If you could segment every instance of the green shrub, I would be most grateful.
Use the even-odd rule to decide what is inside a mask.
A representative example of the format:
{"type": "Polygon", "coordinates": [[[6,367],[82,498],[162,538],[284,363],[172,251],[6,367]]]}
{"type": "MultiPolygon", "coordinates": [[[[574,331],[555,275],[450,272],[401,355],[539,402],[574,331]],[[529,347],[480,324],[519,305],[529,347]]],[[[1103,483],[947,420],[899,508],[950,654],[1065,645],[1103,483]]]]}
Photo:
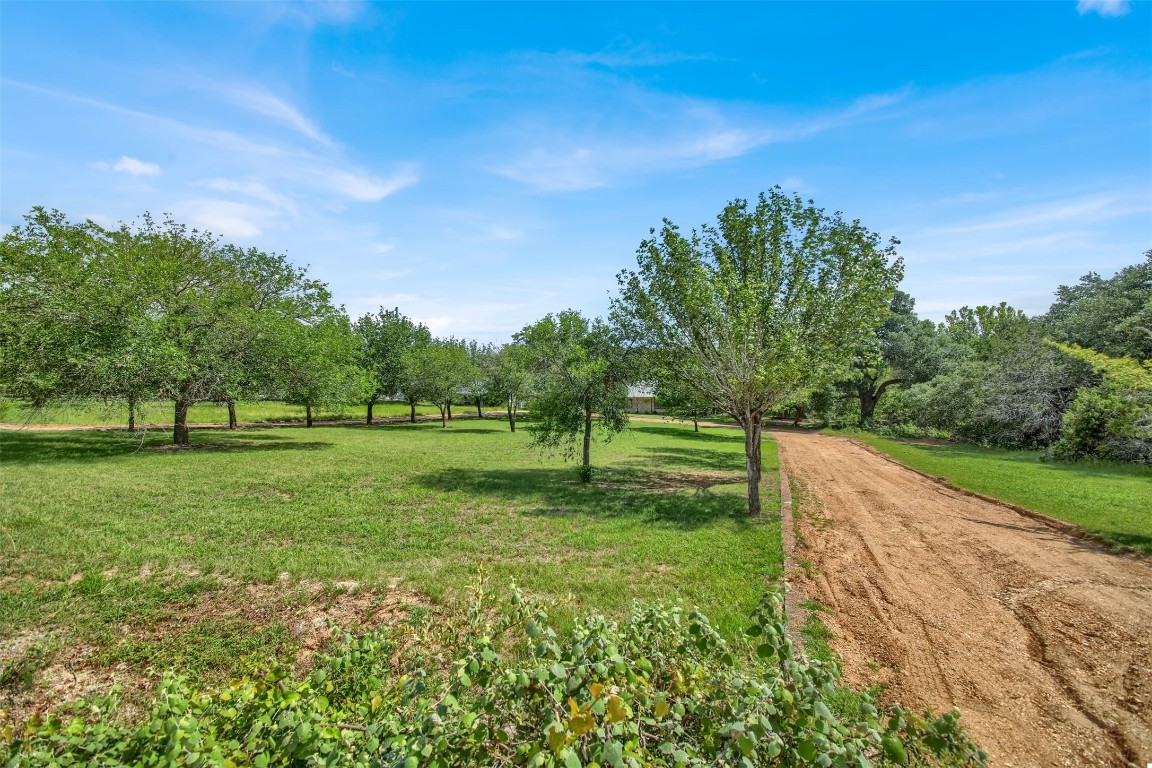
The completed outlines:
{"type": "Polygon", "coordinates": [[[1138,419],[1138,408],[1134,402],[1103,386],[1079,390],[1065,415],[1060,440],[1053,445],[1051,452],[1055,458],[1063,460],[1090,458],[1138,462],[1148,460],[1141,450],[1145,443],[1129,436],[1138,419]],[[1134,450],[1128,443],[1138,443],[1134,450]]]}
{"type": "Polygon", "coordinates": [[[780,598],[769,594],[754,613],[745,640],[727,644],[700,613],[657,606],[637,606],[622,623],[592,614],[561,635],[549,623],[546,607],[530,605],[514,587],[510,606],[496,612],[479,596],[465,618],[422,626],[407,637],[381,630],[357,639],[345,634],[309,675],[296,680],[280,667],[212,691],[200,691],[180,677],[166,681],[149,716],[134,724],[117,720],[115,698],[90,701],[86,707],[2,728],[0,755],[9,765],[370,766],[462,766],[485,765],[579,766],[936,765],[984,765],[985,756],[967,738],[955,714],[920,718],[894,707],[882,712],[868,695],[856,695],[845,712],[836,664],[796,657],[783,630],[780,598]]]}

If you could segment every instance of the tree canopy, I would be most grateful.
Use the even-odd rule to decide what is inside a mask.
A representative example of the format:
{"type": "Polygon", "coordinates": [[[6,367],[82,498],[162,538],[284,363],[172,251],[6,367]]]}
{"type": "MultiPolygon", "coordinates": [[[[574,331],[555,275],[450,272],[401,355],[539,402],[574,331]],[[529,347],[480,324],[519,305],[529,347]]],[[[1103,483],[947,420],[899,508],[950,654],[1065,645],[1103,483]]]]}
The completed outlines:
{"type": "Polygon", "coordinates": [[[622,270],[618,279],[621,294],[613,303],[614,314],[629,333],[655,351],[668,351],[670,364],[680,367],[678,378],[696,388],[698,395],[735,419],[746,432],[749,513],[759,514],[761,420],[773,409],[836,379],[881,322],[903,271],[892,240],[887,244],[857,221],[849,221],[775,187],[750,206],[746,200],[734,200],[720,212],[715,226],[706,225],[686,236],[670,220],[639,245],[636,270],[622,270]]]}
{"type": "Polygon", "coordinates": [[[582,441],[581,459],[583,480],[590,480],[590,451],[595,426],[599,426],[601,435],[606,439],[623,429],[627,422],[626,404],[628,380],[627,353],[616,330],[600,318],[588,319],[575,310],[566,310],[524,327],[514,338],[522,347],[528,369],[533,373],[535,385],[532,402],[534,420],[533,439],[539,446],[562,449],[566,456],[574,456],[578,439],[582,441]]]}

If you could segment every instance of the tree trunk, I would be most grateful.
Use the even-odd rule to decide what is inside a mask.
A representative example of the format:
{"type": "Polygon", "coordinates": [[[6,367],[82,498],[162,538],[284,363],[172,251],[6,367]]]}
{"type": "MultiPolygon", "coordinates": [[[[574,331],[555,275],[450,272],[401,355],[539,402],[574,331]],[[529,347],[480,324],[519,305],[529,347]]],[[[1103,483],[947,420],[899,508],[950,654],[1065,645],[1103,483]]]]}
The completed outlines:
{"type": "Polygon", "coordinates": [[[694,430],[694,432],[698,433],[699,431],[699,423],[697,418],[693,418],[694,430]]]}
{"type": "Polygon", "coordinates": [[[747,490],[749,510],[749,517],[759,517],[761,513],[760,492],[761,468],[761,427],[759,415],[749,419],[745,426],[745,444],[747,468],[747,490]]]}
{"type": "Polygon", "coordinates": [[[410,423],[416,423],[416,405],[415,401],[410,401],[410,423]]]}
{"type": "Polygon", "coordinates": [[[793,424],[794,427],[798,427],[804,415],[804,409],[803,405],[797,405],[795,409],[794,419],[793,424]]]}
{"type": "Polygon", "coordinates": [[[446,404],[447,419],[452,419],[451,401],[448,401],[446,404]]]}
{"type": "Polygon", "coordinates": [[[135,423],[136,419],[136,411],[135,396],[129,396],[128,401],[129,412],[128,417],[128,432],[136,432],[136,427],[135,423]]]}
{"type": "Polygon", "coordinates": [[[871,423],[879,397],[870,385],[869,387],[860,387],[859,392],[861,423],[871,423]]]}
{"type": "Polygon", "coordinates": [[[176,400],[175,405],[173,439],[173,444],[180,446],[185,446],[189,445],[189,432],[187,422],[187,415],[190,404],[188,400],[176,400]]]}
{"type": "Polygon", "coordinates": [[[590,448],[592,429],[592,409],[590,404],[585,405],[585,416],[582,460],[585,467],[590,466],[590,448]]]}
{"type": "Polygon", "coordinates": [[[227,401],[228,415],[228,426],[230,430],[234,430],[238,429],[238,421],[236,413],[235,400],[230,399],[227,401]]]}
{"type": "Polygon", "coordinates": [[[447,428],[447,421],[450,417],[450,404],[448,404],[447,407],[439,407],[441,413],[442,419],[442,428],[447,428]]]}
{"type": "Polygon", "coordinates": [[[374,400],[369,400],[367,404],[367,409],[366,424],[370,426],[373,422],[373,416],[374,400]]]}
{"type": "Polygon", "coordinates": [[[482,400],[479,398],[477,398],[476,403],[477,408],[478,418],[483,418],[482,405],[482,400]]]}
{"type": "Polygon", "coordinates": [[[312,409],[311,405],[306,405],[306,427],[311,428],[313,425],[313,418],[312,409]]]}
{"type": "Polygon", "coordinates": [[[858,388],[860,402],[861,414],[861,421],[864,423],[870,423],[873,418],[875,410],[881,397],[887,388],[892,385],[902,383],[903,379],[890,379],[876,386],[876,382],[874,381],[866,387],[862,387],[858,388]]]}
{"type": "Polygon", "coordinates": [[[516,418],[515,401],[511,396],[508,401],[508,411],[507,413],[510,427],[510,431],[514,433],[516,430],[516,418]]]}

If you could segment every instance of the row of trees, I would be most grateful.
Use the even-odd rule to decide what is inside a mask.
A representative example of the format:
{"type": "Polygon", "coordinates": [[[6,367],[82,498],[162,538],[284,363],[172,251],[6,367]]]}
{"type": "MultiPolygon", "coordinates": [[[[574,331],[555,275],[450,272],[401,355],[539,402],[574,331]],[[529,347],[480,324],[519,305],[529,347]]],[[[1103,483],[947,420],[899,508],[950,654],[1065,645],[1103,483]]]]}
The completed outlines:
{"type": "Polygon", "coordinates": [[[1152,250],[1141,261],[1108,278],[1089,272],[1076,285],[1058,287],[1054,304],[1044,314],[1030,318],[1006,304],[959,308],[938,324],[916,317],[912,297],[898,292],[876,335],[854,360],[850,373],[836,386],[814,395],[808,406],[826,419],[863,423],[896,434],[939,434],[976,442],[1011,447],[1048,448],[1059,458],[1091,457],[1143,463],[1152,462],[1152,388],[1147,383],[1152,357],[1152,250]]]}
{"type": "Polygon", "coordinates": [[[190,404],[206,400],[228,403],[233,423],[235,401],[257,395],[313,406],[337,390],[353,396],[366,385],[362,373],[352,362],[354,346],[347,317],[332,303],[328,288],[279,256],[225,244],[214,237],[169,220],[157,222],[146,214],[135,227],[103,228],[91,222],[71,223],[59,212],[36,209],[0,242],[0,383],[4,394],[42,405],[54,400],[115,399],[127,402],[133,427],[137,403],[158,398],[174,403],[173,433],[176,444],[188,443],[187,413],[190,404]]]}
{"type": "Polygon", "coordinates": [[[131,403],[162,396],[175,404],[174,441],[188,443],[186,413],[191,402],[276,397],[311,407],[326,402],[366,402],[370,408],[381,399],[402,397],[410,403],[433,402],[446,426],[454,402],[503,400],[513,429],[517,404],[529,400],[537,444],[579,454],[587,471],[594,434],[608,439],[625,425],[628,384],[657,381],[661,397],[682,414],[727,413],[745,432],[749,512],[760,513],[761,430],[768,414],[803,402],[836,381],[876,334],[902,274],[894,246],[860,225],[774,188],[753,203],[737,199],[723,209],[715,225],[685,234],[670,221],[639,246],[636,269],[622,271],[609,319],[590,319],[573,310],[553,314],[527,326],[502,348],[437,337],[396,310],[381,310],[350,323],[324,287],[278,256],[237,248],[168,220],[106,230],[90,222],[71,224],[59,213],[36,209],[4,239],[0,258],[0,384],[3,394],[42,403],[55,399],[118,398],[131,403]]]}

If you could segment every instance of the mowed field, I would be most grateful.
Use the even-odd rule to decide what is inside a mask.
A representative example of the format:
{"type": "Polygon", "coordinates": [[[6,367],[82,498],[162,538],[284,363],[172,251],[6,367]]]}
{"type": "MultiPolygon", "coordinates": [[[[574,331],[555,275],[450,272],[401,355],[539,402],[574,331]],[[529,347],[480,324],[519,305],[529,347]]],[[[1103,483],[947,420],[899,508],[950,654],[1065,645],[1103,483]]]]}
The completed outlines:
{"type": "MultiPolygon", "coordinates": [[[[746,519],[742,434],[732,430],[643,422],[592,451],[598,470],[591,484],[580,484],[575,466],[533,450],[526,428],[510,434],[505,422],[495,418],[455,420],[444,430],[437,423],[193,430],[191,449],[173,450],[163,432],[5,430],[0,433],[0,634],[0,693],[37,686],[38,669],[63,664],[70,670],[165,671],[215,675],[273,656],[289,659],[328,630],[325,621],[380,623],[458,603],[481,572],[498,592],[513,579],[531,595],[576,597],[571,607],[621,614],[635,599],[673,601],[704,609],[722,632],[734,635],[753,605],[780,573],[781,547],[778,518],[746,519]]],[[[765,442],[765,510],[778,509],[775,445],[765,442]]]]}
{"type": "Polygon", "coordinates": [[[1112,542],[1152,555],[1152,468],[1099,462],[1071,463],[1045,460],[1041,451],[995,449],[965,444],[928,444],[888,439],[867,433],[837,432],[860,440],[914,469],[946,479],[956,486],[990,496],[1071,523],[1112,542]]]}

